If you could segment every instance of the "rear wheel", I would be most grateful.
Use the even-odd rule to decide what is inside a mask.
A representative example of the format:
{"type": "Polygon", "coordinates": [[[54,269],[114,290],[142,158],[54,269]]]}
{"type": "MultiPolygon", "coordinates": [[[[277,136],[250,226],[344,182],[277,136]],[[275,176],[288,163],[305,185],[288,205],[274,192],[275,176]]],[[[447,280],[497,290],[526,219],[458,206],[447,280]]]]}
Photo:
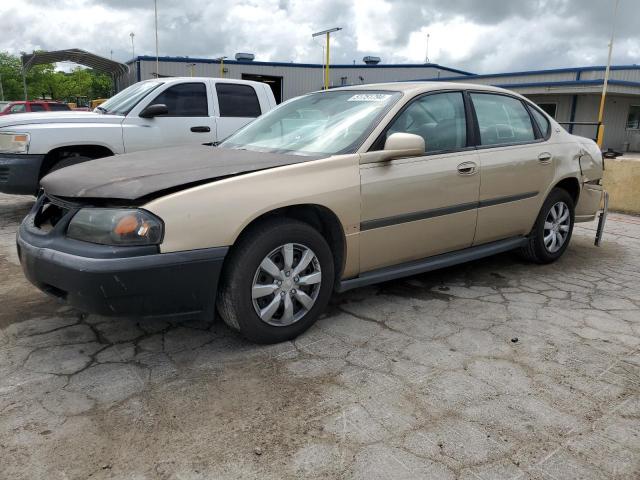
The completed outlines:
{"type": "Polygon", "coordinates": [[[259,343],[277,343],[295,338],[310,327],[324,309],[332,292],[334,280],[334,266],[331,251],[326,241],[319,232],[307,224],[296,220],[283,219],[271,221],[248,231],[233,249],[225,265],[217,304],[220,315],[229,326],[237,330],[249,340],[259,343]]]}
{"type": "Polygon", "coordinates": [[[521,249],[521,254],[528,260],[541,264],[550,263],[560,258],[568,246],[572,234],[574,223],[574,200],[565,189],[555,188],[550,193],[543,205],[528,240],[528,245],[521,249]]]}

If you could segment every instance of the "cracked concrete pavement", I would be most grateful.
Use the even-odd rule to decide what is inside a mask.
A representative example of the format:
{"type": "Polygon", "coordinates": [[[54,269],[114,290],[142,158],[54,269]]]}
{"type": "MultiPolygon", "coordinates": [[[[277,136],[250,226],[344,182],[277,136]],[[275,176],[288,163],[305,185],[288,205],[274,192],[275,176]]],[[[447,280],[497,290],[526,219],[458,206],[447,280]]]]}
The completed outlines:
{"type": "Polygon", "coordinates": [[[593,247],[594,224],[579,224],[567,254],[554,265],[533,266],[508,253],[465,265],[334,296],[328,314],[296,341],[267,347],[248,344],[219,322],[166,319],[117,319],[83,315],[46,297],[24,280],[15,251],[15,230],[32,203],[30,197],[0,196],[0,477],[16,479],[133,478],[137,479],[334,478],[391,479],[640,479],[640,218],[611,213],[603,247],[593,247]]]}

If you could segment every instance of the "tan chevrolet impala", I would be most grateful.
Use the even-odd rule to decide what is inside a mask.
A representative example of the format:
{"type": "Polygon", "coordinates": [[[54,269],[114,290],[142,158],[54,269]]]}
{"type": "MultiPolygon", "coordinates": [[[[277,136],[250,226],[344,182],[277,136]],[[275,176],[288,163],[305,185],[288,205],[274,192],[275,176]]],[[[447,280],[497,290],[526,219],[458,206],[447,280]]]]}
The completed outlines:
{"type": "Polygon", "coordinates": [[[150,316],[188,314],[213,316],[216,309],[227,324],[255,342],[272,343],[294,338],[309,328],[323,311],[332,293],[440,268],[515,249],[535,264],[556,261],[567,249],[575,222],[592,221],[602,207],[596,243],[600,241],[606,216],[606,195],[601,185],[603,158],[594,141],[569,134],[527,99],[499,88],[453,83],[423,82],[368,85],[313,93],[288,101],[243,128],[218,146],[189,146],[140,152],[84,163],[57,171],[42,179],[43,191],[18,232],[18,250],[26,276],[42,290],[82,310],[101,314],[150,316]]]}

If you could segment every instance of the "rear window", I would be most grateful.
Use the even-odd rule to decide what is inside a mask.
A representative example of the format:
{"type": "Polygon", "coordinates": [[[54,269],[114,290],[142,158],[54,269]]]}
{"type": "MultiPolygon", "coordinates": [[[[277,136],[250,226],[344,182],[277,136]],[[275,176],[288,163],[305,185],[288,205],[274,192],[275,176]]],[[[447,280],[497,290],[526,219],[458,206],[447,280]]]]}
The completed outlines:
{"type": "Polygon", "coordinates": [[[261,115],[261,111],[258,98],[254,88],[249,85],[245,85],[221,83],[217,83],[216,88],[219,107],[221,117],[247,117],[254,118],[261,115]]]}
{"type": "Polygon", "coordinates": [[[69,111],[70,109],[70,107],[68,105],[64,104],[49,104],[49,109],[52,111],[69,111]]]}

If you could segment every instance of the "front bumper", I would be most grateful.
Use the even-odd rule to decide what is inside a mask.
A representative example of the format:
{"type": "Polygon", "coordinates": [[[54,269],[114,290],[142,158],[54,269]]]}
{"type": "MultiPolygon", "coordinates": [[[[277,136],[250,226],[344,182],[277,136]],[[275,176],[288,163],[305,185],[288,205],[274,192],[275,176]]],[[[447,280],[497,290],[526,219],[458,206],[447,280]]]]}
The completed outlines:
{"type": "Polygon", "coordinates": [[[39,178],[44,155],[18,154],[0,154],[0,192],[11,194],[19,194],[32,195],[37,192],[39,184],[39,178]]]}
{"type": "Polygon", "coordinates": [[[41,290],[85,312],[106,315],[121,315],[154,316],[191,313],[213,314],[218,281],[228,247],[211,248],[171,253],[157,253],[157,248],[151,253],[147,248],[125,247],[108,247],[76,241],[54,234],[42,234],[34,225],[32,212],[22,223],[18,232],[17,241],[19,258],[26,277],[41,290]]]}

